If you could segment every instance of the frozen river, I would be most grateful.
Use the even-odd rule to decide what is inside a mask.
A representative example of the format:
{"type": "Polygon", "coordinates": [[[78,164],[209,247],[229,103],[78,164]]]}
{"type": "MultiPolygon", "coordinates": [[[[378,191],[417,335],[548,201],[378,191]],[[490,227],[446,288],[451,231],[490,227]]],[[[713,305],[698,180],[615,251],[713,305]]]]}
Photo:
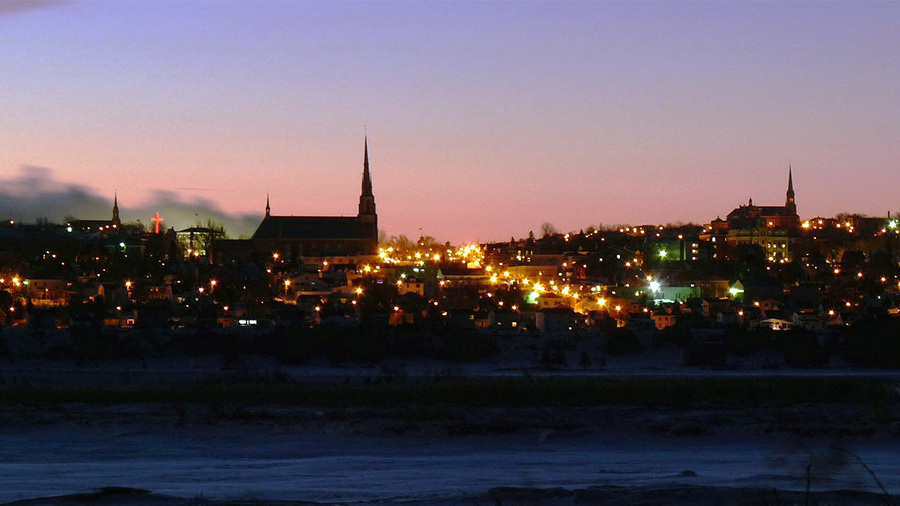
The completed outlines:
{"type": "Polygon", "coordinates": [[[121,429],[57,426],[40,428],[4,429],[0,437],[0,503],[29,498],[71,493],[107,486],[127,486],[188,498],[198,496],[219,499],[280,499],[342,502],[436,498],[483,492],[498,486],[583,488],[596,485],[641,485],[673,483],[804,489],[806,466],[812,464],[813,490],[854,489],[878,492],[877,485],[855,455],[861,458],[892,493],[900,492],[900,440],[888,437],[835,442],[815,439],[693,437],[689,438],[614,434],[576,437],[532,436],[474,436],[442,438],[337,436],[298,433],[263,427],[121,429]]]}

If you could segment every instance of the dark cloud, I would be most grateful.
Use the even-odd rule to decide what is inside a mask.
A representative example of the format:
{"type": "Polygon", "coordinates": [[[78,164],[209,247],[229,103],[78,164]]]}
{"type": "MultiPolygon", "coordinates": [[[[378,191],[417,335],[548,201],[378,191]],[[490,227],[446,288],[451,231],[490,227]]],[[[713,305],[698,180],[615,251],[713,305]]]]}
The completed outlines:
{"type": "Polygon", "coordinates": [[[43,9],[53,8],[72,3],[71,1],[37,0],[4,0],[0,2],[0,17],[15,14],[22,12],[43,9]]]}
{"type": "MultiPolygon", "coordinates": [[[[16,176],[0,180],[0,219],[12,219],[24,222],[33,222],[40,219],[61,223],[70,218],[87,219],[106,219],[111,217],[113,196],[100,196],[87,186],[59,182],[55,178],[53,169],[25,165],[16,176]]],[[[167,228],[183,229],[198,224],[205,224],[210,221],[222,225],[230,237],[250,236],[258,225],[262,217],[254,215],[232,215],[221,210],[210,200],[198,198],[189,201],[181,198],[173,192],[164,190],[154,190],[150,199],[152,206],[131,206],[120,200],[120,217],[125,222],[140,221],[148,226],[152,225],[150,218],[159,212],[167,228]]]]}

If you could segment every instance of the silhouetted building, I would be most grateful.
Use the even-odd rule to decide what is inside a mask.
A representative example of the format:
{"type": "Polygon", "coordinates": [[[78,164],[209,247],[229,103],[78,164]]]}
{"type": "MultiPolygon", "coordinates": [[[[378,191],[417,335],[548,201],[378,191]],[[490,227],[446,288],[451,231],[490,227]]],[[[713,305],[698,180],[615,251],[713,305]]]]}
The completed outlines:
{"type": "Polygon", "coordinates": [[[737,229],[768,228],[779,228],[793,230],[799,229],[800,223],[795,201],[795,195],[792,180],[792,171],[789,167],[789,177],[785,206],[755,206],[751,197],[747,206],[740,206],[729,213],[727,217],[728,228],[732,230],[737,229]]]}
{"type": "Polygon", "coordinates": [[[354,217],[314,217],[272,216],[268,196],[265,217],[252,237],[253,244],[258,251],[273,253],[277,252],[287,258],[311,256],[374,255],[377,251],[378,230],[376,209],[369,166],[367,144],[366,138],[364,150],[364,163],[361,194],[359,200],[358,215],[354,217]]]}
{"type": "Polygon", "coordinates": [[[112,220],[75,220],[67,224],[73,231],[82,232],[100,232],[108,234],[117,232],[121,228],[121,224],[116,194],[114,198],[114,203],[112,211],[112,220]]]}
{"type": "Polygon", "coordinates": [[[796,206],[792,177],[792,170],[789,166],[788,186],[784,206],[756,206],[750,198],[748,205],[742,205],[730,212],[725,220],[718,218],[710,223],[699,238],[710,243],[710,257],[714,259],[728,260],[734,258],[736,249],[742,246],[751,245],[761,247],[768,261],[788,262],[792,260],[791,237],[798,233],[801,225],[796,206]]]}

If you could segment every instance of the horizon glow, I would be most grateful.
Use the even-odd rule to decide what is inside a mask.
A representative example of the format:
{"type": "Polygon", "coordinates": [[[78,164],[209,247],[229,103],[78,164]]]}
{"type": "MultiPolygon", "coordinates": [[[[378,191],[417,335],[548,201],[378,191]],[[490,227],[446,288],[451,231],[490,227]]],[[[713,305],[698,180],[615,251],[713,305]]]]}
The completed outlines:
{"type": "Polygon", "coordinates": [[[275,215],[355,215],[363,160],[363,138],[366,134],[380,226],[390,235],[429,235],[452,242],[506,240],[539,231],[543,221],[569,232],[601,224],[707,223],[752,198],[759,205],[782,205],[791,164],[801,219],[850,212],[881,216],[895,209],[900,149],[900,31],[900,3],[388,2],[184,2],[35,2],[0,4],[0,62],[5,70],[0,88],[0,182],[16,181],[28,167],[44,167],[50,183],[86,188],[105,200],[117,192],[125,220],[129,209],[156,210],[173,226],[166,207],[174,200],[212,207],[233,215],[263,215],[267,193],[275,215]]]}

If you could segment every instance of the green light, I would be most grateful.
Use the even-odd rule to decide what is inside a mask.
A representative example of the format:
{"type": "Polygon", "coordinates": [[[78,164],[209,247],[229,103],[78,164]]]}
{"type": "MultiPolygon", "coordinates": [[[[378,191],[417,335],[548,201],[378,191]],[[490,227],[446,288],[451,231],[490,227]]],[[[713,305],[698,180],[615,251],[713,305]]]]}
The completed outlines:
{"type": "Polygon", "coordinates": [[[892,220],[888,223],[888,227],[892,229],[896,229],[898,225],[898,224],[897,220],[892,220]]]}
{"type": "Polygon", "coordinates": [[[663,259],[665,259],[667,255],[667,251],[665,250],[661,250],[659,253],[659,257],[663,259]]]}
{"type": "Polygon", "coordinates": [[[538,291],[533,291],[528,295],[527,300],[527,302],[531,304],[535,304],[540,295],[538,291]]]}

